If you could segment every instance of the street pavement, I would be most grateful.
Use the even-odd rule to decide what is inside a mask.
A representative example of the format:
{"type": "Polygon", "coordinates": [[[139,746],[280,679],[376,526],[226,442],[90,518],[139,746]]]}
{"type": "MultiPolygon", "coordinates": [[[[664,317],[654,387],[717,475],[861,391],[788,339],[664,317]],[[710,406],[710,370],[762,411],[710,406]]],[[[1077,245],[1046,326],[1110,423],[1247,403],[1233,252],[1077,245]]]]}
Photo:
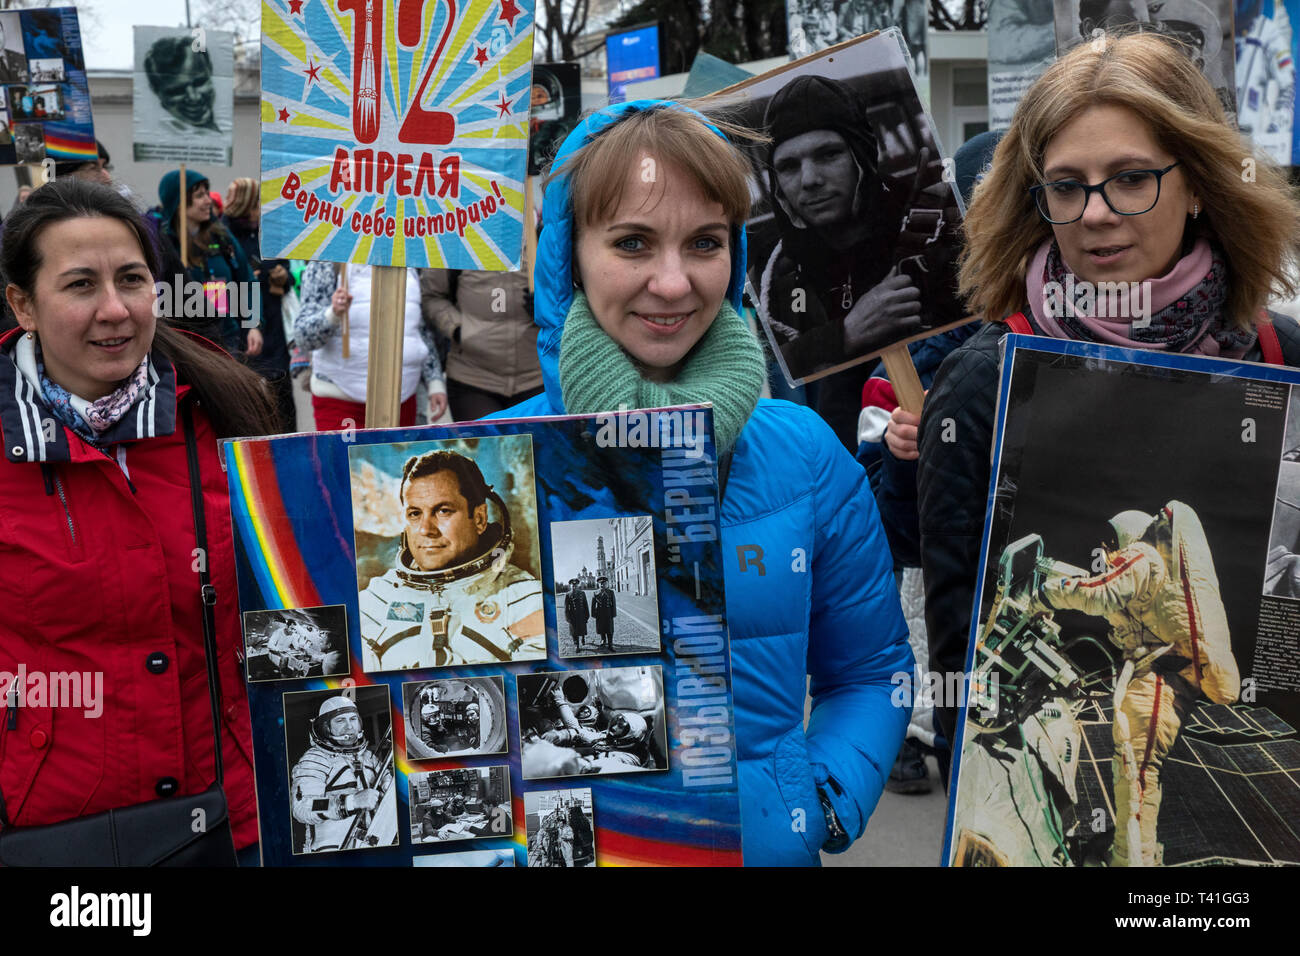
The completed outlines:
{"type": "MultiPolygon", "coordinates": [[[[564,615],[564,594],[556,594],[559,640],[559,653],[562,658],[600,656],[639,653],[659,653],[661,648],[657,623],[657,602],[654,595],[637,595],[624,591],[615,591],[616,615],[614,621],[614,648],[612,652],[599,647],[600,639],[596,632],[594,616],[589,619],[582,650],[578,650],[569,632],[569,627],[564,615]]],[[[596,593],[596,589],[584,590],[589,608],[596,593]]]]}

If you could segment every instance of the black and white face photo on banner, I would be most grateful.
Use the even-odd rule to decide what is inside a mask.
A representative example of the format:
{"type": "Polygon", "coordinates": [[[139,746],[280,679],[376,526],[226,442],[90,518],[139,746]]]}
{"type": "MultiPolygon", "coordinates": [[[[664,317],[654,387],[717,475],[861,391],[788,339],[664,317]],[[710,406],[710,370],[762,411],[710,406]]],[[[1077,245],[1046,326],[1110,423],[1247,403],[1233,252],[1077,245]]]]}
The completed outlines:
{"type": "Polygon", "coordinates": [[[527,843],[527,866],[532,867],[581,868],[595,866],[595,836],[593,799],[590,788],[525,793],[524,799],[527,843]]]}
{"type": "Polygon", "coordinates": [[[407,759],[418,760],[505,753],[507,749],[507,722],[503,680],[500,676],[410,682],[402,685],[407,759]]]}
{"type": "Polygon", "coordinates": [[[233,34],[212,30],[135,26],[133,101],[133,131],[134,155],[136,162],[187,162],[230,166],[233,146],[233,99],[234,79],[233,34]]]}
{"type": "Polygon", "coordinates": [[[282,609],[244,612],[243,620],[247,672],[250,682],[345,675],[349,670],[346,605],[339,604],[314,608],[282,609]]]}
{"type": "Polygon", "coordinates": [[[289,794],[294,854],[335,852],[397,845],[399,837],[394,782],[393,743],[389,690],[386,684],[289,693],[283,695],[286,757],[289,769],[289,794]]]}
{"type": "Polygon", "coordinates": [[[956,293],[956,257],[959,247],[961,205],[904,57],[896,30],[819,54],[723,92],[727,115],[747,127],[763,130],[772,140],[745,147],[755,170],[756,199],[748,228],[749,286],[774,352],[790,382],[806,382],[832,376],[819,384],[816,409],[838,434],[855,434],[863,384],[882,350],[926,337],[965,321],[956,293]]]}
{"type": "Polygon", "coordinates": [[[510,838],[513,834],[509,772],[509,766],[446,769],[411,774],[408,779],[412,844],[441,843],[495,837],[510,838]]]}
{"type": "Polygon", "coordinates": [[[926,25],[928,17],[925,0],[787,0],[788,37],[791,60],[797,59],[866,34],[895,27],[899,29],[911,57],[915,74],[921,87],[927,89],[929,72],[926,25]]]}
{"type": "Polygon", "coordinates": [[[1062,53],[1083,42],[1102,42],[1101,35],[1105,33],[1153,32],[1179,41],[1213,86],[1230,121],[1236,115],[1235,49],[1233,7],[1230,0],[1054,0],[1057,52],[1062,53]]]}
{"type": "Polygon", "coordinates": [[[518,675],[517,680],[520,722],[522,776],[525,780],[593,774],[611,774],[664,770],[668,769],[666,727],[662,670],[658,665],[518,675]]]}
{"type": "Polygon", "coordinates": [[[658,654],[661,650],[653,528],[650,515],[551,523],[551,534],[560,657],[567,658],[640,653],[658,654]]]}

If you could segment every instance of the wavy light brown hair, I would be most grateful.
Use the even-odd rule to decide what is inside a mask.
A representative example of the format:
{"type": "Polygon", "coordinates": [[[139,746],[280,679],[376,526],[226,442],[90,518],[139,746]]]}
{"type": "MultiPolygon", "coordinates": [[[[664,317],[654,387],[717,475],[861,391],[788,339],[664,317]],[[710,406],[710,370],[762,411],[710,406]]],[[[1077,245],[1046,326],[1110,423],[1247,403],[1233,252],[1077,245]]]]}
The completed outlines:
{"type": "Polygon", "coordinates": [[[1020,100],[1009,130],[996,149],[990,171],[974,192],[964,223],[966,242],[960,258],[960,288],[971,313],[994,322],[1025,308],[1027,267],[1037,248],[1053,231],[1041,218],[1027,189],[1044,182],[1043,157],[1050,140],[1067,124],[1092,105],[1113,104],[1132,110],[1146,122],[1157,142],[1174,157],[1203,208],[1199,219],[1187,221],[1188,237],[1208,237],[1220,245],[1227,260],[1229,295],[1226,308],[1233,322],[1244,327],[1253,324],[1271,293],[1296,295],[1300,282],[1287,272],[1300,250],[1300,208],[1283,172],[1256,152],[1228,122],[1212,86],[1174,41],[1151,34],[1114,35],[1077,47],[1051,65],[1020,100]]]}
{"type": "Polygon", "coordinates": [[[247,219],[252,210],[260,201],[259,185],[256,179],[249,177],[241,177],[231,181],[226,194],[224,212],[228,219],[247,219]]]}

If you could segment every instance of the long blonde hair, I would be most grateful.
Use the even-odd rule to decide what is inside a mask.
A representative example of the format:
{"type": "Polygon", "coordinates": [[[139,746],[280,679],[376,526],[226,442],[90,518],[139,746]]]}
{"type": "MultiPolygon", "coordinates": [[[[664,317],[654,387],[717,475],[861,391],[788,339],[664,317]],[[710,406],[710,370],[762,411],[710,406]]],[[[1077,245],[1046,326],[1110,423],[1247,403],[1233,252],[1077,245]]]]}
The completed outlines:
{"type": "Polygon", "coordinates": [[[1260,156],[1228,122],[1212,86],[1174,41],[1148,33],[1105,37],[1077,47],[1051,65],[1026,93],[1017,108],[1009,130],[996,149],[991,170],[974,192],[965,221],[966,242],[960,258],[960,290],[971,313],[993,322],[1024,308],[1027,267],[1037,247],[1052,235],[1051,226],[1039,217],[1028,189],[1045,181],[1042,156],[1053,137],[1079,114],[1093,105],[1114,104],[1131,110],[1145,120],[1157,142],[1180,162],[1179,168],[1202,205],[1200,218],[1188,222],[1189,235],[1210,237],[1220,245],[1227,260],[1229,293],[1226,309],[1233,322],[1243,327],[1253,324],[1271,293],[1297,294],[1300,284],[1287,271],[1300,251],[1300,208],[1281,169],[1260,156]]]}

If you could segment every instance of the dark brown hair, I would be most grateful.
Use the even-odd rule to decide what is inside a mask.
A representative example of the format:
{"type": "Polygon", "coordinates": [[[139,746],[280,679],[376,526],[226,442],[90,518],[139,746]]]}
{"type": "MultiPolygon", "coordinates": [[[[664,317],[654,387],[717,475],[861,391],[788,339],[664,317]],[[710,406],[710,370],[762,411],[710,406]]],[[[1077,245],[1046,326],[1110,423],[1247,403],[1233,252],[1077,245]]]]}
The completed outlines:
{"type": "MultiPolygon", "coordinates": [[[[34,300],[37,276],[42,264],[37,240],[45,227],[71,219],[103,217],[119,219],[134,233],[151,274],[157,279],[160,270],[158,250],[142,218],[125,198],[108,186],[71,177],[56,180],[37,189],[4,222],[3,242],[0,246],[0,271],[6,284],[14,284],[34,300]]],[[[158,320],[150,351],[173,362],[179,379],[193,387],[218,437],[230,437],[272,434],[278,431],[277,413],[265,379],[241,365],[228,354],[158,320]]]]}

